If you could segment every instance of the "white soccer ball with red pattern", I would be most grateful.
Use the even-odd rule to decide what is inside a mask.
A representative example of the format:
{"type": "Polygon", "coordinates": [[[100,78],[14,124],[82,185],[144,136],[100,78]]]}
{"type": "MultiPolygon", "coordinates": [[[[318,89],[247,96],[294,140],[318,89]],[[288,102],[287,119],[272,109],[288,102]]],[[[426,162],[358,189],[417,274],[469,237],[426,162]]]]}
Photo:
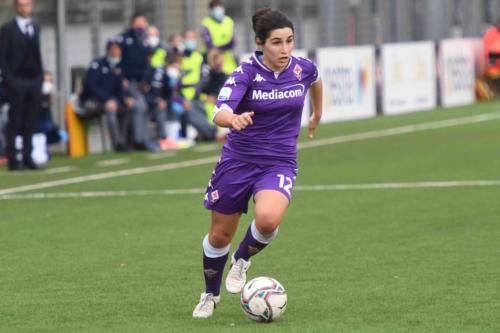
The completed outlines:
{"type": "Polygon", "coordinates": [[[241,293],[241,306],[245,314],[250,318],[256,321],[263,322],[268,322],[278,319],[284,312],[287,305],[287,295],[284,288],[276,279],[269,277],[257,277],[246,283],[241,293]]]}

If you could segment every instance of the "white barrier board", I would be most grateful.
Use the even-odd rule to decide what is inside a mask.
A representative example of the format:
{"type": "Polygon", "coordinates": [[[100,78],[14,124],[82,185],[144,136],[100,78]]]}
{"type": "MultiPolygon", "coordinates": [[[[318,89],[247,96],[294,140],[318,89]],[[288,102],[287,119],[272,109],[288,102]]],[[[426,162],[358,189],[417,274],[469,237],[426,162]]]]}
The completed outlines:
{"type": "Polygon", "coordinates": [[[375,87],[375,51],[373,46],[360,46],[358,47],[341,47],[321,48],[317,50],[317,61],[324,86],[324,102],[323,116],[322,121],[329,122],[339,120],[349,120],[376,116],[375,87]]]}
{"type": "Polygon", "coordinates": [[[435,108],[437,103],[436,100],[437,91],[436,82],[436,63],[434,46],[434,42],[417,42],[413,43],[409,43],[387,44],[383,45],[381,54],[382,58],[382,100],[383,112],[386,114],[398,114],[416,111],[430,110],[435,108]]]}
{"type": "Polygon", "coordinates": [[[447,107],[470,104],[475,102],[475,46],[471,40],[465,39],[445,39],[440,42],[439,54],[440,74],[440,87],[442,106],[447,107]]]}

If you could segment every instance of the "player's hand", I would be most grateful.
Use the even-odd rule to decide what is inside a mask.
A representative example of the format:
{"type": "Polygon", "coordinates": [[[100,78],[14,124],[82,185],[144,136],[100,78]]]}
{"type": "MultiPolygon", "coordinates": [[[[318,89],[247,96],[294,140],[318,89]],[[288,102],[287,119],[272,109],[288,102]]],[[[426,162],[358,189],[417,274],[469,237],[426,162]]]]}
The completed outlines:
{"type": "Polygon", "coordinates": [[[231,127],[238,131],[242,130],[248,126],[253,124],[252,116],[253,117],[255,112],[251,111],[253,112],[245,112],[239,115],[235,115],[231,120],[231,127]]]}
{"type": "Polygon", "coordinates": [[[308,138],[311,139],[314,137],[314,134],[317,127],[320,121],[320,118],[318,117],[313,113],[309,119],[308,132],[308,138]]]}

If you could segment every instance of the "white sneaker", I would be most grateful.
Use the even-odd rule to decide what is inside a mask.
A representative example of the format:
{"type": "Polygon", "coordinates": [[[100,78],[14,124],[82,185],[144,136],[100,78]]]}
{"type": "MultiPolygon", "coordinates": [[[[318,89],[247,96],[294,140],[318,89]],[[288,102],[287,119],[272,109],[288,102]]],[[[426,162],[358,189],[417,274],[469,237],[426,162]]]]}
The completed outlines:
{"type": "Polygon", "coordinates": [[[211,293],[202,293],[200,297],[200,301],[199,302],[193,311],[193,317],[198,318],[207,318],[213,315],[216,305],[220,303],[220,296],[215,296],[211,293]]]}
{"type": "Polygon", "coordinates": [[[225,283],[227,291],[231,293],[240,293],[244,287],[246,280],[246,273],[252,263],[250,261],[246,261],[241,258],[236,261],[235,262],[234,255],[232,257],[232,265],[227,275],[225,283]]]}

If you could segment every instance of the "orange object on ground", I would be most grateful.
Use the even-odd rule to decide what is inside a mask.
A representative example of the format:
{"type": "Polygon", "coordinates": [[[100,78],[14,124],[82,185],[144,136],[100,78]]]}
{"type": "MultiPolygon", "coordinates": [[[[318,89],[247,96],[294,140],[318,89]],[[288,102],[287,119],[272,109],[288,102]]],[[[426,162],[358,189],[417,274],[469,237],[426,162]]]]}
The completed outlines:
{"type": "Polygon", "coordinates": [[[84,124],[80,118],[78,118],[73,109],[72,103],[66,102],[65,113],[69,139],[68,142],[68,148],[70,157],[78,157],[86,155],[88,151],[85,128],[84,124]]]}

